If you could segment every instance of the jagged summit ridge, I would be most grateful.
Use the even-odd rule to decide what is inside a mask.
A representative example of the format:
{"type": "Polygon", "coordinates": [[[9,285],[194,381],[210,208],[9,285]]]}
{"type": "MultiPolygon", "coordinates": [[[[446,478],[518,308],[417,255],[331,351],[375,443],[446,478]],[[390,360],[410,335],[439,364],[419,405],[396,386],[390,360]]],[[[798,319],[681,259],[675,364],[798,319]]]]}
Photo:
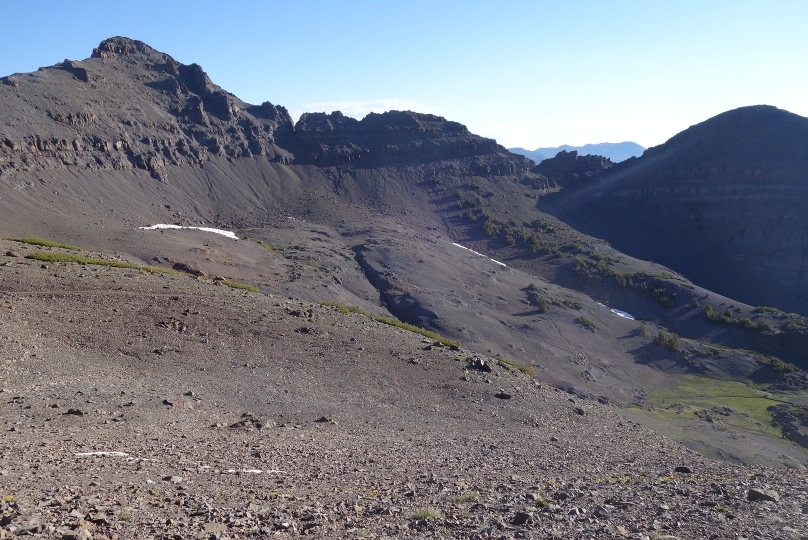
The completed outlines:
{"type": "Polygon", "coordinates": [[[355,120],[337,112],[304,114],[295,126],[286,108],[267,102],[252,106],[213,83],[199,64],[186,65],[140,41],[118,36],[103,40],[88,59],[61,63],[29,74],[16,74],[0,80],[0,176],[33,169],[146,169],[157,179],[166,179],[166,167],[173,165],[199,165],[214,157],[239,158],[257,156],[285,164],[339,165],[349,163],[376,166],[387,160],[402,158],[434,159],[494,155],[478,166],[504,172],[528,171],[529,161],[512,155],[494,141],[470,133],[464,125],[437,116],[406,111],[392,111],[355,120]]]}
{"type": "Polygon", "coordinates": [[[140,54],[150,55],[155,54],[163,54],[141,41],[119,36],[116,36],[102,41],[97,48],[94,48],[92,53],[91,58],[109,58],[115,55],[121,55],[128,56],[140,54]]]}

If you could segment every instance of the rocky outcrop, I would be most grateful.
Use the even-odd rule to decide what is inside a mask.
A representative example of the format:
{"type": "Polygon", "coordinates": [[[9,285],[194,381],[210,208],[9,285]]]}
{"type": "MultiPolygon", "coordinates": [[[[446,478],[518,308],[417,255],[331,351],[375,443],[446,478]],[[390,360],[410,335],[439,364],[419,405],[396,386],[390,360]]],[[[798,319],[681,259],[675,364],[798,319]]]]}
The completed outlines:
{"type": "Polygon", "coordinates": [[[768,410],[772,412],[773,416],[772,425],[781,428],[784,437],[808,449],[808,408],[801,407],[785,404],[770,406],[768,410]]]}
{"type": "Polygon", "coordinates": [[[418,159],[449,159],[494,154],[506,156],[507,165],[500,163],[493,165],[496,171],[506,171],[499,174],[509,174],[528,171],[530,162],[522,156],[508,155],[506,150],[493,140],[471,134],[465,126],[438,116],[407,111],[391,111],[380,114],[371,113],[361,120],[350,118],[337,111],[330,114],[320,113],[304,113],[295,126],[295,134],[303,146],[303,154],[297,158],[313,164],[326,165],[345,163],[362,163],[373,164],[385,161],[394,161],[418,159]]]}
{"type": "Polygon", "coordinates": [[[808,183],[808,119],[768,106],[755,106],[730,111],[685,130],[662,145],[647,150],[642,157],[630,159],[544,200],[542,208],[563,218],[578,229],[608,240],[614,247],[637,258],[659,262],[678,271],[704,287],[753,305],[775,305],[788,311],[808,312],[808,183]]]}
{"type": "Polygon", "coordinates": [[[278,149],[275,136],[293,132],[292,120],[285,108],[267,102],[257,106],[247,104],[212,83],[198,64],[185,65],[139,41],[116,37],[104,41],[94,50],[91,58],[80,62],[66,60],[60,64],[31,73],[3,78],[0,82],[0,175],[11,175],[24,170],[77,168],[94,169],[147,169],[157,178],[164,178],[166,165],[200,164],[214,156],[235,157],[264,156],[271,160],[290,162],[289,153],[278,149]]]}
{"type": "Polygon", "coordinates": [[[614,165],[610,159],[599,155],[591,155],[579,156],[577,151],[563,151],[559,152],[552,158],[544,160],[532,170],[554,181],[559,185],[570,188],[575,188],[583,186],[595,180],[599,174],[608,169],[614,165]]]}

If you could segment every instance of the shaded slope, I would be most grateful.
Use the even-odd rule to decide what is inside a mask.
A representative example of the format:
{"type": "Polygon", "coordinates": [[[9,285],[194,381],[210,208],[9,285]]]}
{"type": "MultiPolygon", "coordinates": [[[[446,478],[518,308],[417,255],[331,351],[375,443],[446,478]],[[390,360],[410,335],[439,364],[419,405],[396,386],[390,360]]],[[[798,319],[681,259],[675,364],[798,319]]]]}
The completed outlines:
{"type": "Polygon", "coordinates": [[[661,262],[707,288],[754,305],[776,305],[786,310],[808,313],[808,192],[808,119],[772,107],[756,106],[729,111],[686,130],[662,145],[647,150],[641,158],[629,160],[609,169],[578,190],[566,190],[542,202],[541,208],[567,220],[580,230],[605,238],[617,248],[636,257],[661,262]]]}

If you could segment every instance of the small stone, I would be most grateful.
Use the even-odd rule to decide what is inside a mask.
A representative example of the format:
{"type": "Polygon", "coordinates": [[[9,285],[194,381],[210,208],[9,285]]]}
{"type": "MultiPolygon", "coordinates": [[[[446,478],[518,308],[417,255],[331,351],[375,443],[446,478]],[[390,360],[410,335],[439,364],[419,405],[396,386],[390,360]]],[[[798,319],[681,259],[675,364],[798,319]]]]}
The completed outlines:
{"type": "Polygon", "coordinates": [[[476,356],[469,361],[469,366],[474,369],[484,372],[489,373],[493,371],[492,367],[488,362],[481,358],[476,356]]]}
{"type": "Polygon", "coordinates": [[[687,474],[691,474],[692,472],[690,468],[686,466],[677,466],[674,470],[674,472],[687,474]]]}
{"type": "Polygon", "coordinates": [[[757,501],[761,500],[766,501],[778,502],[780,496],[774,491],[769,489],[763,488],[750,488],[747,493],[747,500],[752,501],[757,501]]]}
{"type": "Polygon", "coordinates": [[[96,513],[98,514],[92,515],[88,520],[97,525],[109,525],[110,521],[106,515],[101,513],[96,513]]]}
{"type": "Polygon", "coordinates": [[[183,482],[183,478],[178,476],[167,476],[162,478],[164,479],[162,480],[171,482],[175,484],[179,484],[183,482]]]}
{"type": "Polygon", "coordinates": [[[516,512],[512,521],[513,525],[523,525],[527,524],[531,521],[533,516],[529,513],[525,512],[516,512]]]}
{"type": "Polygon", "coordinates": [[[5,255],[9,257],[20,257],[20,255],[18,252],[11,250],[9,250],[5,252],[5,255]]]}
{"type": "Polygon", "coordinates": [[[499,399],[508,400],[512,399],[512,395],[501,391],[494,396],[499,399]]]}
{"type": "Polygon", "coordinates": [[[586,413],[585,412],[583,408],[578,407],[578,408],[575,409],[575,413],[582,416],[586,413]]]}
{"type": "Polygon", "coordinates": [[[87,413],[85,413],[79,409],[71,408],[64,414],[68,415],[83,416],[87,413]]]}

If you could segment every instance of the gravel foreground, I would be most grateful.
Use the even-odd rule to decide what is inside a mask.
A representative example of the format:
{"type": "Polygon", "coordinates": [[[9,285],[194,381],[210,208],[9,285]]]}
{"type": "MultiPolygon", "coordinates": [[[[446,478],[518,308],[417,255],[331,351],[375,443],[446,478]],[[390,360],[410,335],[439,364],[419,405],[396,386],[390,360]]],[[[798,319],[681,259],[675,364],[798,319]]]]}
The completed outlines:
{"type": "Polygon", "coordinates": [[[24,534],[37,538],[281,538],[307,535],[319,538],[808,538],[808,481],[801,471],[742,467],[708,459],[625,418],[611,405],[575,398],[490,357],[476,357],[485,369],[472,368],[473,353],[436,345],[431,339],[330,307],[242,291],[186,275],[156,275],[136,270],[72,264],[47,264],[7,255],[0,262],[0,539],[24,534]]]}

